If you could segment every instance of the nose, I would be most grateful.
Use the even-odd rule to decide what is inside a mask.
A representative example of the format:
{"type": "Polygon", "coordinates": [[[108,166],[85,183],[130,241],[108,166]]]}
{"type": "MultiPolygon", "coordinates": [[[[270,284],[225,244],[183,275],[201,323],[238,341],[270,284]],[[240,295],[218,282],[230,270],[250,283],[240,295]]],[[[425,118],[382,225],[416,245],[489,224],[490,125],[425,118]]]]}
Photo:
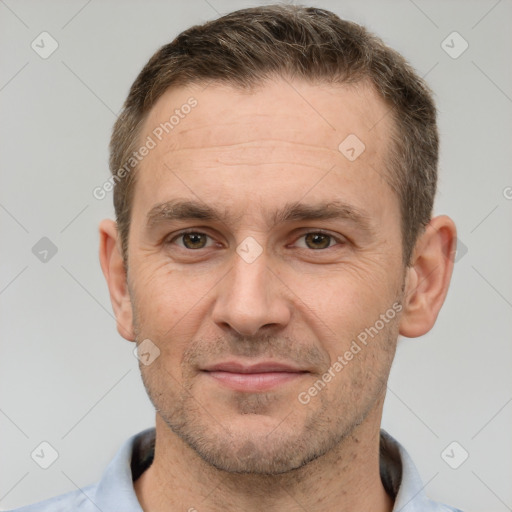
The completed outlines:
{"type": "Polygon", "coordinates": [[[291,316],[291,302],[286,296],[287,287],[283,283],[269,267],[265,251],[254,261],[247,261],[237,253],[233,253],[233,264],[231,269],[219,284],[216,300],[212,314],[214,322],[224,329],[230,328],[245,336],[255,336],[262,328],[279,330],[287,325],[291,316]]]}

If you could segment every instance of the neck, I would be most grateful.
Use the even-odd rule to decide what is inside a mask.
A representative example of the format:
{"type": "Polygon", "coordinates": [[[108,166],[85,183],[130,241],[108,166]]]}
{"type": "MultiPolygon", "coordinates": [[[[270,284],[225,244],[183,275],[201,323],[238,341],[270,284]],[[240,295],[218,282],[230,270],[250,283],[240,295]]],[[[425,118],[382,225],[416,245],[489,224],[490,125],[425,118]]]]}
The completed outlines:
{"type": "Polygon", "coordinates": [[[158,512],[172,512],[180,510],[203,512],[226,512],[243,510],[249,512],[264,510],[268,512],[280,511],[341,512],[372,510],[376,512],[392,512],[393,501],[385,491],[380,476],[379,461],[380,422],[382,411],[382,403],[333,450],[298,469],[281,475],[234,474],[219,470],[205,462],[191,448],[172,432],[162,419],[157,414],[155,452],[153,464],[135,483],[135,491],[143,509],[158,512]]]}

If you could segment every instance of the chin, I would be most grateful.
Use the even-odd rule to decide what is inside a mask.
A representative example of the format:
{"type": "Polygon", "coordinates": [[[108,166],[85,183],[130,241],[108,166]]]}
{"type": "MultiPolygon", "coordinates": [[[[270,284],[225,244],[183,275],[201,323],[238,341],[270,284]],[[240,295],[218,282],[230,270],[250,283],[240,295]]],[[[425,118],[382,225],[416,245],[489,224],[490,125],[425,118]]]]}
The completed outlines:
{"type": "Polygon", "coordinates": [[[216,469],[231,473],[262,475],[276,475],[290,472],[302,467],[313,460],[323,455],[333,447],[337,440],[333,438],[333,432],[315,435],[307,421],[294,414],[290,414],[284,409],[285,414],[271,416],[262,414],[248,413],[242,414],[224,411],[219,408],[216,418],[222,418],[222,423],[217,422],[213,417],[199,417],[196,411],[183,411],[178,422],[175,415],[165,421],[171,430],[177,435],[205,462],[216,469]]]}
{"type": "Polygon", "coordinates": [[[204,461],[215,468],[229,473],[271,475],[283,474],[298,469],[317,456],[309,453],[311,446],[307,448],[303,446],[299,449],[300,444],[295,436],[285,439],[283,435],[278,439],[269,440],[268,434],[258,435],[246,431],[237,437],[235,433],[223,439],[203,439],[199,442],[196,438],[188,443],[204,461]]]}

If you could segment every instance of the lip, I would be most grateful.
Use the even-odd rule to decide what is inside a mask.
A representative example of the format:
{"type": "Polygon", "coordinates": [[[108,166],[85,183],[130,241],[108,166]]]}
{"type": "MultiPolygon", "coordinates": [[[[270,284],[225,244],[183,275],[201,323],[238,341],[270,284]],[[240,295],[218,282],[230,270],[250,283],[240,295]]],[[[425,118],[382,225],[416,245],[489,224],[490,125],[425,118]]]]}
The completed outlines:
{"type": "Polygon", "coordinates": [[[248,392],[261,392],[282,386],[303,376],[310,372],[289,364],[277,362],[266,361],[253,364],[246,364],[235,361],[227,361],[208,366],[202,369],[203,373],[216,381],[220,384],[234,390],[248,392]]]}
{"type": "Polygon", "coordinates": [[[297,373],[307,371],[292,365],[274,361],[263,361],[258,363],[252,364],[235,361],[227,361],[204,367],[202,370],[210,372],[219,371],[244,374],[275,372],[290,372],[297,373]]]}

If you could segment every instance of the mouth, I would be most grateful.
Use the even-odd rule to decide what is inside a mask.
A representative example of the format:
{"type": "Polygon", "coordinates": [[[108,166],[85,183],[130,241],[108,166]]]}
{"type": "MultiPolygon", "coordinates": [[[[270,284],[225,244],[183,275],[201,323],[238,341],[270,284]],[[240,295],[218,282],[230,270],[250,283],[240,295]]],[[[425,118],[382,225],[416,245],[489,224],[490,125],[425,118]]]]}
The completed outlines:
{"type": "Polygon", "coordinates": [[[255,364],[244,364],[233,360],[201,368],[201,372],[223,386],[237,391],[248,392],[261,392],[284,386],[286,384],[294,381],[310,373],[309,371],[284,363],[268,362],[262,362],[255,364]]]}

